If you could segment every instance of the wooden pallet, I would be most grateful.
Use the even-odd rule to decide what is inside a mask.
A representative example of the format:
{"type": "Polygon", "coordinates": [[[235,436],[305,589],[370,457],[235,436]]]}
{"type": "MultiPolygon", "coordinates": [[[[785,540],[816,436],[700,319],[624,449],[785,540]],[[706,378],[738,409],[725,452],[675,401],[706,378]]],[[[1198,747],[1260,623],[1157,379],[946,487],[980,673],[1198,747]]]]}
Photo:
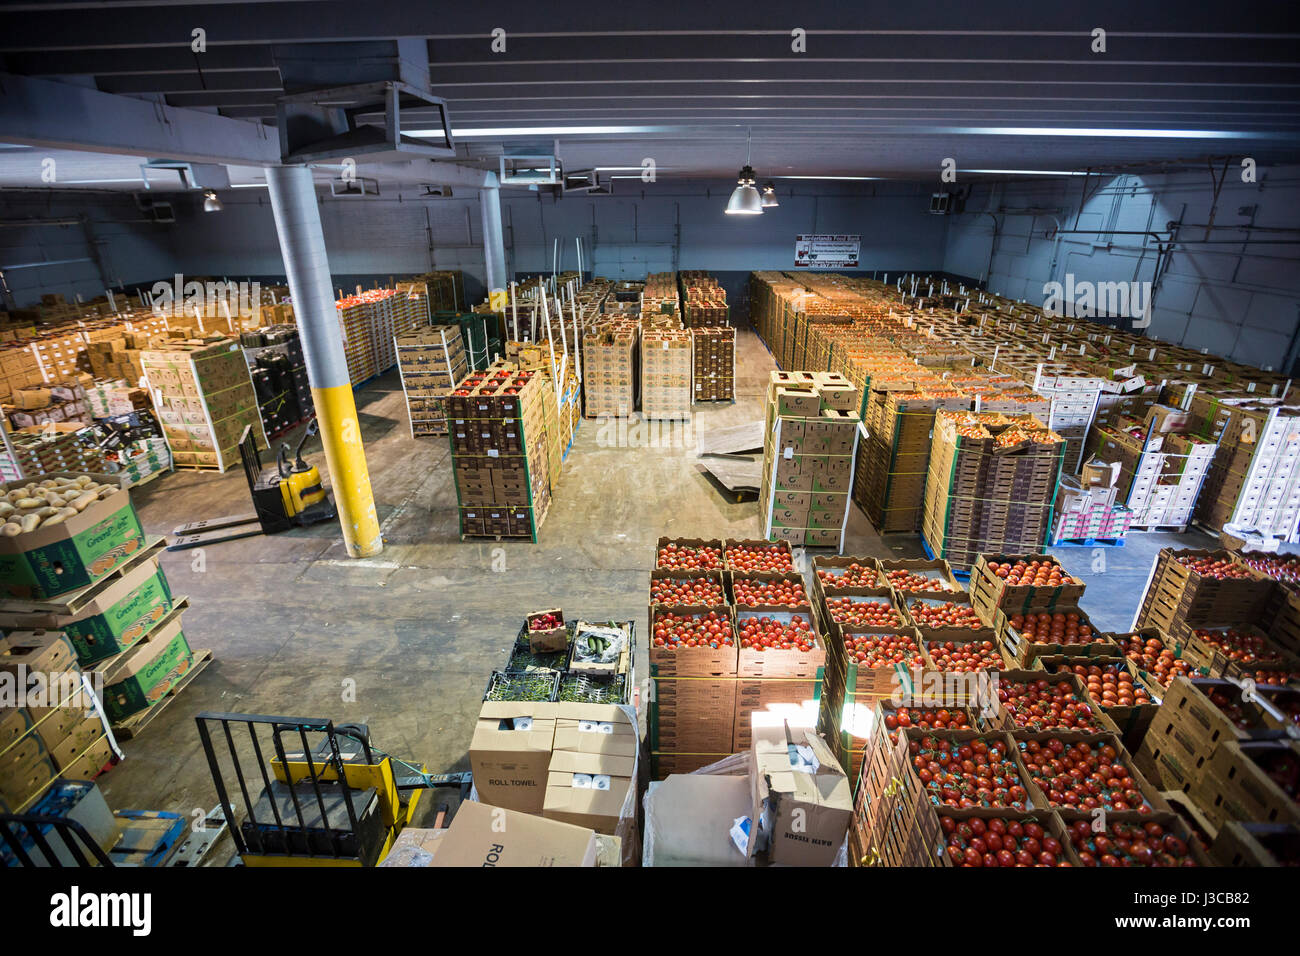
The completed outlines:
{"type": "Polygon", "coordinates": [[[170,466],[165,468],[161,468],[125,486],[130,490],[138,488],[161,476],[174,470],[174,466],[170,466]]]}
{"type": "Polygon", "coordinates": [[[76,614],[98,595],[145,562],[160,553],[166,546],[166,540],[162,536],[146,537],[145,545],[126,561],[103,578],[80,589],[51,598],[31,599],[0,599],[0,609],[14,614],[33,613],[57,613],[63,615],[76,614]]]}
{"type": "Polygon", "coordinates": [[[120,723],[112,725],[114,734],[119,740],[129,740],[139,735],[146,726],[180,694],[198,674],[204,670],[213,659],[213,652],[209,649],[193,649],[192,653],[194,662],[189,672],[155,704],[126,718],[120,723]]]}

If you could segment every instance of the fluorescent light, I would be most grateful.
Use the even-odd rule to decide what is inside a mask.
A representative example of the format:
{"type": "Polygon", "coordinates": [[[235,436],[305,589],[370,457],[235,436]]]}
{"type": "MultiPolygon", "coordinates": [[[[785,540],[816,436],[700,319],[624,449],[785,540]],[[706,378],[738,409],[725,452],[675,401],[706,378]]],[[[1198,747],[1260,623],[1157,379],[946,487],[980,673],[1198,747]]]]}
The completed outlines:
{"type": "MultiPolygon", "coordinates": [[[[653,126],[540,126],[536,127],[502,127],[453,130],[453,139],[508,137],[513,136],[592,135],[663,132],[668,131],[671,127],[653,126]]],[[[443,138],[445,133],[440,129],[408,130],[404,135],[416,137],[443,138]]]]}
{"type": "Polygon", "coordinates": [[[1279,134],[1255,131],[1189,130],[1157,129],[1088,128],[1022,127],[949,127],[936,130],[943,133],[1018,136],[1059,136],[1080,137],[1201,139],[1270,138],[1279,134]]]}
{"type": "Polygon", "coordinates": [[[881,180],[884,177],[860,176],[813,175],[779,175],[771,177],[778,179],[807,180],[857,181],[881,180]]]}
{"type": "Polygon", "coordinates": [[[81,184],[133,183],[142,183],[141,177],[137,177],[114,179],[65,180],[59,181],[49,184],[53,186],[81,184]]]}
{"type": "Polygon", "coordinates": [[[957,172],[972,174],[1022,175],[1055,176],[1086,176],[1090,173],[1080,171],[1026,170],[1002,169],[964,169],[957,172]]]}
{"type": "Polygon", "coordinates": [[[268,188],[268,184],[264,182],[253,182],[255,183],[241,184],[231,184],[231,188],[268,188]]]}

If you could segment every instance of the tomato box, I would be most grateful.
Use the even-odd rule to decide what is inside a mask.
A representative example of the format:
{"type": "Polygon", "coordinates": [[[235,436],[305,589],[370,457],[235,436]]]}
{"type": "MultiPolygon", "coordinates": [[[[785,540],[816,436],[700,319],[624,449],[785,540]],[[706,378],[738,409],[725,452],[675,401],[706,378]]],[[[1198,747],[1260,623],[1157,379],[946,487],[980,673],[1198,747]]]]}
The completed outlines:
{"type": "Polygon", "coordinates": [[[1118,729],[1086,691],[1084,684],[1073,673],[1049,674],[1040,670],[1005,670],[998,675],[997,691],[1003,727],[1010,731],[1081,730],[1091,733],[1108,733],[1118,735],[1118,729]],[[1047,701],[1062,702],[1075,708],[1071,715],[1052,714],[1047,701]]]}
{"type": "Polygon", "coordinates": [[[555,608],[528,613],[525,619],[525,631],[530,650],[535,653],[563,651],[568,650],[568,631],[565,625],[562,609],[555,608]]]}
{"type": "Polygon", "coordinates": [[[941,833],[941,842],[934,850],[942,866],[985,866],[1081,865],[1060,815],[1048,810],[1013,811],[1002,808],[944,808],[936,812],[941,833]],[[995,851],[989,849],[982,856],[972,839],[979,837],[983,843],[990,833],[997,833],[999,848],[995,851]],[[972,821],[981,821],[984,833],[977,833],[972,821]],[[1055,842],[1056,853],[1051,852],[1052,843],[1043,844],[1047,837],[1055,842]],[[1001,821],[1004,827],[991,828],[992,821],[1001,821]],[[1002,844],[1009,837],[1013,850],[1002,844]],[[994,863],[987,861],[991,855],[994,863]]]}
{"type": "Polygon", "coordinates": [[[1193,836],[1207,853],[1211,853],[1213,843],[1216,837],[1216,829],[1209,822],[1203,811],[1189,796],[1185,791],[1162,791],[1161,795],[1170,806],[1172,811],[1180,817],[1188,827],[1193,836]]]}
{"type": "MultiPolygon", "coordinates": [[[[40,527],[16,536],[0,536],[0,580],[5,596],[23,599],[52,598],[90,585],[110,574],[145,546],[145,534],[127,491],[116,477],[93,475],[93,479],[101,485],[112,485],[118,489],[58,524],[40,527]]],[[[25,486],[21,481],[0,485],[0,494],[25,486]]],[[[55,473],[44,478],[80,477],[70,473],[55,473]]]]}
{"type": "Polygon", "coordinates": [[[1072,845],[1083,866],[1113,865],[1142,866],[1156,865],[1156,852],[1169,854],[1163,865],[1176,866],[1192,864],[1205,867],[1214,865],[1184,821],[1172,812],[1157,812],[1138,819],[1123,819],[1111,814],[1103,831],[1095,830],[1096,820],[1090,812],[1062,809],[1058,813],[1070,836],[1072,845]],[[1144,852],[1135,857],[1121,852],[1117,844],[1119,838],[1144,838],[1144,847],[1154,844],[1150,858],[1144,852]],[[1096,841],[1104,835],[1110,845],[1098,846],[1096,841]],[[1108,853],[1115,858],[1113,862],[1105,860],[1108,853]],[[1159,828],[1154,834],[1150,827],[1159,828]]]}
{"type": "Polygon", "coordinates": [[[1022,775],[1029,783],[1035,805],[1063,809],[1091,810],[1095,808],[1088,800],[1118,816],[1126,814],[1135,818],[1152,811],[1168,812],[1172,809],[1159,791],[1140,772],[1117,735],[1111,734],[1091,734],[1074,731],[1050,731],[1030,732],[1018,731],[1011,734],[1017,745],[1018,763],[1022,775]],[[1100,765],[1125,773],[1132,781],[1127,788],[1118,773],[1108,774],[1104,780],[1117,779],[1122,783],[1113,789],[1103,782],[1101,794],[1081,794],[1069,787],[1077,782],[1083,788],[1100,765]],[[1067,756],[1076,755],[1080,744],[1088,747],[1093,763],[1083,771],[1089,776],[1081,780],[1072,775],[1069,763],[1057,772],[1047,765],[1048,760],[1066,761],[1067,756]]]}
{"type": "Polygon", "coordinates": [[[1300,865],[1300,824],[1271,824],[1228,821],[1219,831],[1210,850],[1210,855],[1216,865],[1227,867],[1276,867],[1300,865]]]}
{"type": "Polygon", "coordinates": [[[1046,554],[981,554],[972,567],[970,589],[972,601],[981,611],[990,614],[995,607],[1010,614],[1032,610],[1050,610],[1058,606],[1076,606],[1083,595],[1086,585],[1067,573],[1056,559],[1046,554]],[[1018,562],[1046,564],[1057,572],[1061,583],[1052,585],[1008,584],[1006,577],[989,568],[991,564],[1015,566],[1018,562]]]}
{"type": "Polygon", "coordinates": [[[1121,738],[1129,749],[1136,751],[1159,708],[1164,691],[1159,685],[1150,686],[1130,660],[1120,657],[1080,657],[1051,655],[1037,658],[1035,663],[1049,673],[1072,672],[1084,682],[1090,694],[1121,731],[1121,738]],[[1123,690],[1127,685],[1133,689],[1131,694],[1123,690]]]}
{"type": "Polygon", "coordinates": [[[1181,655],[1193,666],[1210,677],[1223,677],[1231,664],[1249,665],[1257,663],[1265,665],[1281,665],[1295,663],[1283,650],[1272,643],[1263,631],[1249,624],[1240,624],[1232,626],[1193,627],[1181,655]]]}
{"type": "Polygon", "coordinates": [[[1300,784],[1300,743],[1289,740],[1226,741],[1216,749],[1198,786],[1190,794],[1204,810],[1208,820],[1216,827],[1231,819],[1270,823],[1300,823],[1300,806],[1297,795],[1300,784]]]}
{"type": "Polygon", "coordinates": [[[1039,656],[1114,657],[1121,655],[1119,646],[1110,638],[1098,630],[1083,611],[1076,607],[1059,606],[1053,611],[1009,615],[999,610],[995,612],[994,624],[1012,661],[1019,667],[1030,669],[1039,656]],[[1033,615],[1051,615],[1050,622],[1040,617],[1036,623],[1033,615]]]}
{"type": "Polygon", "coordinates": [[[897,602],[895,593],[887,587],[845,587],[825,593],[824,599],[823,616],[826,632],[830,635],[842,635],[843,629],[894,629],[911,626],[905,611],[897,602]]]}
{"type": "Polygon", "coordinates": [[[773,542],[763,539],[725,539],[724,567],[730,571],[793,570],[792,552],[789,543],[785,541],[773,542]]]}
{"type": "Polygon", "coordinates": [[[864,587],[879,586],[879,560],[869,557],[835,556],[818,556],[813,558],[813,572],[819,586],[826,591],[832,591],[844,587],[864,587]]]}
{"type": "Polygon", "coordinates": [[[887,559],[878,561],[878,585],[892,588],[906,595],[946,595],[954,593],[965,594],[965,590],[952,573],[950,563],[942,559],[887,559]]]}
{"type": "Polygon", "coordinates": [[[938,629],[954,629],[981,630],[987,628],[987,622],[981,618],[965,594],[934,596],[904,594],[897,592],[900,605],[905,608],[910,622],[925,633],[938,629]]]}
{"type": "Polygon", "coordinates": [[[723,566],[723,540],[717,539],[675,538],[659,537],[656,548],[656,568],[668,570],[720,570],[723,566]]]}
{"type": "Polygon", "coordinates": [[[737,608],[735,622],[739,648],[736,672],[740,677],[813,678],[826,661],[826,649],[817,633],[816,621],[809,606],[800,607],[766,606],[737,608]],[[783,647],[779,644],[793,644],[797,646],[783,647]]]}
{"type": "Polygon", "coordinates": [[[727,603],[722,571],[677,570],[651,570],[650,585],[650,606],[662,605],[671,607],[688,604],[716,606],[727,603]]]}
{"type": "Polygon", "coordinates": [[[734,611],[728,606],[685,605],[671,608],[656,606],[651,609],[650,662],[658,677],[735,677],[738,651],[736,637],[734,611]],[[709,644],[688,646],[681,642],[674,648],[672,639],[674,625],[686,620],[688,626],[699,626],[707,621],[711,614],[720,626],[718,646],[714,647],[709,644]]]}
{"type": "Polygon", "coordinates": [[[990,628],[971,629],[963,628],[933,628],[923,631],[927,653],[931,660],[931,666],[937,670],[952,673],[969,673],[979,671],[1000,671],[1011,662],[1003,650],[994,630],[990,628]]]}
{"type": "Polygon", "coordinates": [[[725,575],[730,603],[739,608],[749,606],[807,606],[810,599],[803,574],[790,571],[760,572],[725,571],[725,575]],[[785,596],[786,601],[778,601],[785,596]]]}

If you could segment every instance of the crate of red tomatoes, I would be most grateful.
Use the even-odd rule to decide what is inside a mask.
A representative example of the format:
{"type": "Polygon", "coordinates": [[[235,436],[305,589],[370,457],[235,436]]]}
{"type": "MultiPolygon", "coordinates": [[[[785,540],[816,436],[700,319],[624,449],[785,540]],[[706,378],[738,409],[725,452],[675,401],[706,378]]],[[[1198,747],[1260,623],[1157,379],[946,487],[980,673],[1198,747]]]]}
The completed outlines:
{"type": "Polygon", "coordinates": [[[722,571],[676,570],[656,570],[651,571],[649,603],[651,607],[658,605],[673,606],[690,605],[717,606],[727,604],[723,575],[722,571]]]}
{"type": "Polygon", "coordinates": [[[670,538],[659,537],[656,550],[656,569],[703,571],[722,570],[724,553],[723,547],[724,542],[720,539],[670,538]]]}
{"type": "Polygon", "coordinates": [[[897,605],[893,591],[884,587],[850,587],[824,593],[823,608],[827,633],[838,634],[843,628],[892,628],[910,626],[905,612],[897,605]]]}
{"type": "Polygon", "coordinates": [[[1099,631],[1084,612],[1077,607],[1059,606],[1053,610],[1033,611],[1008,615],[999,610],[995,614],[994,624],[1011,660],[1019,667],[1032,668],[1038,657],[1050,655],[1091,656],[1119,657],[1119,648],[1109,637],[1099,631]]]}
{"type": "Polygon", "coordinates": [[[996,693],[1002,727],[1011,731],[1076,730],[1088,733],[1106,733],[1118,735],[1118,729],[1088,693],[1084,684],[1072,673],[1049,674],[1040,670],[1006,670],[997,675],[996,693]]]}
{"type": "Polygon", "coordinates": [[[872,587],[879,586],[879,563],[877,559],[869,557],[835,556],[818,556],[813,558],[812,566],[818,587],[827,592],[846,587],[872,587]]]}
{"type": "Polygon", "coordinates": [[[1174,813],[1154,813],[1142,819],[1118,818],[1110,817],[1099,827],[1099,820],[1089,811],[1061,810],[1059,814],[1068,831],[1070,843],[1083,867],[1177,867],[1213,865],[1185,823],[1174,813]]]}
{"type": "Polygon", "coordinates": [[[905,607],[910,623],[925,632],[953,629],[972,631],[987,631],[991,622],[984,620],[972,605],[968,597],[964,595],[954,596],[899,595],[899,603],[905,607]]]}
{"type": "Polygon", "coordinates": [[[1206,626],[1193,628],[1181,656],[1200,672],[1215,678],[1224,676],[1230,664],[1253,665],[1265,665],[1294,668],[1300,665],[1289,653],[1273,643],[1263,631],[1251,624],[1239,624],[1231,626],[1206,626]]]}
{"type": "Polygon", "coordinates": [[[650,613],[649,657],[653,676],[670,677],[735,677],[738,646],[733,610],[727,606],[682,605],[678,606],[653,606],[650,613]]]}
{"type": "Polygon", "coordinates": [[[764,539],[726,539],[723,559],[725,568],[730,571],[753,572],[787,572],[793,570],[792,552],[788,542],[782,541],[773,543],[764,539]]]}
{"type": "Polygon", "coordinates": [[[953,575],[949,562],[942,559],[884,559],[879,562],[879,583],[905,595],[964,595],[966,591],[953,575]]]}
{"type": "Polygon", "coordinates": [[[1191,662],[1181,657],[1182,646],[1176,642],[1167,640],[1158,628],[1148,627],[1132,632],[1110,634],[1111,638],[1117,643],[1124,655],[1152,687],[1166,688],[1176,676],[1195,676],[1196,669],[1191,662]]]}
{"type": "Polygon", "coordinates": [[[1072,844],[1071,837],[1059,815],[1050,811],[1034,810],[1019,812],[996,808],[947,808],[938,812],[941,840],[936,853],[942,865],[957,867],[1046,867],[1079,866],[1081,862],[1072,844]]]}
{"type": "Polygon", "coordinates": [[[807,604],[797,607],[773,606],[737,607],[735,611],[735,626],[739,648],[736,673],[740,676],[803,679],[816,678],[826,662],[825,648],[819,636],[811,608],[807,604]]]}
{"type": "Polygon", "coordinates": [[[1050,610],[1058,606],[1077,606],[1084,593],[1085,585],[1065,570],[1055,558],[1047,554],[981,554],[972,568],[970,583],[971,601],[991,619],[993,609],[1000,609],[1009,614],[1022,613],[1032,610],[1050,610]]]}
{"type": "Polygon", "coordinates": [[[810,604],[803,575],[792,571],[768,572],[725,572],[730,592],[730,603],[739,607],[776,606],[785,607],[804,607],[810,604]]]}
{"type": "Polygon", "coordinates": [[[939,671],[954,673],[973,673],[985,671],[1001,671],[1008,663],[994,631],[990,628],[976,630],[963,628],[944,628],[925,631],[925,646],[933,667],[939,671]]]}
{"type": "Polygon", "coordinates": [[[1101,808],[1108,814],[1127,815],[1135,818],[1172,809],[1159,792],[1140,772],[1117,736],[1112,734],[1054,730],[1033,732],[1017,731],[1012,734],[1022,775],[1028,781],[1034,804],[1059,809],[1091,811],[1101,808]]]}
{"type": "Polygon", "coordinates": [[[1158,686],[1150,686],[1130,660],[1119,657],[1072,657],[1051,655],[1037,658],[1035,664],[1050,673],[1072,672],[1083,682],[1088,692],[1120,730],[1121,738],[1127,747],[1136,750],[1158,710],[1163,692],[1158,686]]]}

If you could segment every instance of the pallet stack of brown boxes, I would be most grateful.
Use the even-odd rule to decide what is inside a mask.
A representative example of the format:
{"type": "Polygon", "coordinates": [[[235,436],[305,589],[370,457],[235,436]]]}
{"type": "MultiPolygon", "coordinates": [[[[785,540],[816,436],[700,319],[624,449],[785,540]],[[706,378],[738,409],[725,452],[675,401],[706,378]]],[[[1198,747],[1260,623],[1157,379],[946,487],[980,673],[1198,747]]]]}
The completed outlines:
{"type": "Polygon", "coordinates": [[[142,352],[141,359],[160,422],[176,467],[209,468],[223,472],[241,462],[238,447],[245,428],[251,426],[259,447],[268,447],[247,362],[239,345],[228,338],[216,337],[202,340],[174,340],[142,352]]]}
{"type": "Polygon", "coordinates": [[[768,538],[798,545],[840,548],[847,514],[859,428],[857,410],[859,391],[836,374],[774,371],[770,374],[765,421],[763,477],[760,492],[760,510],[768,538]]]}
{"type": "Polygon", "coordinates": [[[695,328],[691,330],[694,353],[694,402],[735,401],[735,351],[736,331],[730,326],[706,328],[695,328]]]}
{"type": "Polygon", "coordinates": [[[413,437],[447,434],[445,398],[466,375],[467,365],[459,325],[432,327],[395,336],[395,347],[413,437]]]}
{"type": "Polygon", "coordinates": [[[671,329],[643,329],[641,336],[641,404],[644,417],[648,419],[679,420],[689,419],[692,400],[692,337],[689,331],[671,329]]]}
{"type": "Polygon", "coordinates": [[[936,413],[924,501],[923,540],[931,556],[944,558],[959,570],[971,569],[982,552],[1037,553],[1044,545],[1051,526],[1054,496],[1063,461],[1064,441],[1031,416],[1009,416],[1002,413],[940,412],[936,413]]]}
{"type": "Polygon", "coordinates": [[[460,536],[525,537],[535,542],[551,498],[549,457],[543,404],[551,398],[537,373],[493,367],[465,378],[446,400],[453,464],[459,508],[460,536]]]}
{"type": "Polygon", "coordinates": [[[583,385],[586,417],[629,417],[636,408],[636,350],[639,330],[637,321],[624,319],[613,319],[600,322],[584,333],[582,339],[583,385]]]}

